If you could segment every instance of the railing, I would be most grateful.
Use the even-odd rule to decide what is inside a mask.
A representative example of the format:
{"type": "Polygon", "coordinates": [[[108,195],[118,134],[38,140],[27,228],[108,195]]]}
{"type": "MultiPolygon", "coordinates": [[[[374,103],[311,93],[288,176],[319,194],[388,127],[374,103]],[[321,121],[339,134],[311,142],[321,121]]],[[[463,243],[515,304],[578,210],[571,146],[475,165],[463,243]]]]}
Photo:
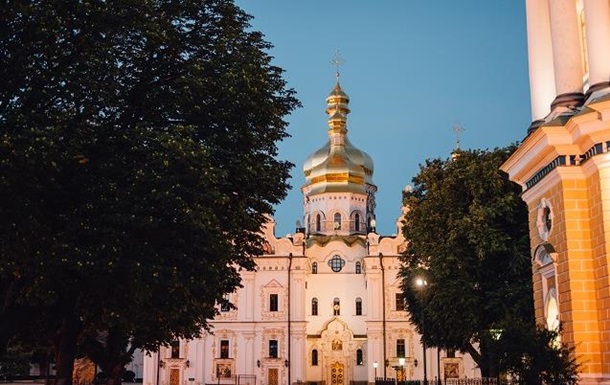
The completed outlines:
{"type": "Polygon", "coordinates": [[[394,378],[385,378],[381,377],[375,379],[375,385],[511,385],[511,382],[504,381],[500,381],[496,378],[460,378],[437,380],[436,378],[427,380],[427,384],[424,384],[424,380],[416,380],[398,381],[394,378]]]}

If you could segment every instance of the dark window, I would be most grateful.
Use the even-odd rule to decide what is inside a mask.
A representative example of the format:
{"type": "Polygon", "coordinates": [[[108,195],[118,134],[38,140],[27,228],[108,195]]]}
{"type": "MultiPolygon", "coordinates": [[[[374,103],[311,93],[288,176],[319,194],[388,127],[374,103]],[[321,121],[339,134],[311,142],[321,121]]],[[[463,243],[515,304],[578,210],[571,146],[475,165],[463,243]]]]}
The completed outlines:
{"type": "Polygon", "coordinates": [[[220,343],[220,358],[227,359],[225,358],[229,358],[229,340],[221,340],[220,343]]]}
{"type": "Polygon", "coordinates": [[[320,214],[317,214],[316,219],[316,231],[319,232],[321,231],[321,218],[320,214]]]}
{"type": "Polygon", "coordinates": [[[313,262],[312,265],[312,274],[317,274],[318,270],[318,267],[317,262],[313,262]]]}
{"type": "Polygon", "coordinates": [[[405,309],[405,300],[403,296],[403,293],[396,293],[395,296],[395,306],[397,311],[404,311],[405,309]]]}
{"type": "Polygon", "coordinates": [[[276,340],[269,340],[269,357],[274,358],[278,358],[278,341],[276,340]]]}
{"type": "Polygon", "coordinates": [[[340,315],[340,301],[338,298],[334,298],[333,303],[333,315],[340,315]]]}
{"type": "MultiPolygon", "coordinates": [[[[229,303],[222,303],[220,308],[221,312],[226,312],[230,311],[230,307],[229,303]]],[[[229,301],[230,297],[229,298],[229,294],[225,294],[224,293],[223,298],[225,301],[229,301]]]]}
{"type": "Polygon", "coordinates": [[[171,342],[171,358],[180,358],[180,344],[178,340],[175,340],[171,342]]]}
{"type": "Polygon", "coordinates": [[[355,302],[356,311],[356,315],[360,316],[361,314],[362,316],[362,302],[361,298],[357,298],[355,302]]]}
{"type": "Polygon", "coordinates": [[[340,272],[345,264],[345,262],[340,256],[336,255],[335,254],[328,262],[328,264],[331,268],[333,272],[340,272]]]}
{"type": "Polygon", "coordinates": [[[278,294],[270,294],[269,299],[269,311],[276,312],[277,312],[279,307],[278,304],[278,294]]]}
{"type": "Polygon", "coordinates": [[[360,230],[360,218],[359,214],[356,213],[354,217],[354,227],[356,232],[359,232],[360,230]]]}
{"type": "Polygon", "coordinates": [[[311,364],[313,366],[318,366],[318,352],[315,348],[313,351],[312,349],[311,364]]]}
{"type": "Polygon", "coordinates": [[[337,230],[341,229],[342,225],[341,213],[335,213],[334,216],[334,229],[337,230]]]}
{"type": "Polygon", "coordinates": [[[406,350],[405,349],[405,340],[403,339],[397,339],[396,342],[396,356],[404,358],[406,350]]]}
{"type": "Polygon", "coordinates": [[[356,353],[356,365],[358,365],[360,366],[364,364],[363,359],[363,353],[362,349],[358,349],[356,353]]]}
{"type": "Polygon", "coordinates": [[[314,315],[318,315],[318,302],[317,298],[313,298],[311,304],[311,314],[314,315]]]}
{"type": "Polygon", "coordinates": [[[355,273],[357,274],[361,274],[361,262],[356,262],[355,267],[355,273]]]}

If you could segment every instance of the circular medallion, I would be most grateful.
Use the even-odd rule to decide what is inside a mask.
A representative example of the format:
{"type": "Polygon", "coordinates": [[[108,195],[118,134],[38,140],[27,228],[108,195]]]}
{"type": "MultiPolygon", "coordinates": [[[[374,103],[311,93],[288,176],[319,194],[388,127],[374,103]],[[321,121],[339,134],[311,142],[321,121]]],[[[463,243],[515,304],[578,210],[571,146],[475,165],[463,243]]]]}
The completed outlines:
{"type": "Polygon", "coordinates": [[[538,207],[537,220],[537,227],[539,235],[543,241],[548,241],[548,238],[552,229],[553,221],[553,212],[552,207],[549,200],[545,198],[542,198],[538,207]]]}

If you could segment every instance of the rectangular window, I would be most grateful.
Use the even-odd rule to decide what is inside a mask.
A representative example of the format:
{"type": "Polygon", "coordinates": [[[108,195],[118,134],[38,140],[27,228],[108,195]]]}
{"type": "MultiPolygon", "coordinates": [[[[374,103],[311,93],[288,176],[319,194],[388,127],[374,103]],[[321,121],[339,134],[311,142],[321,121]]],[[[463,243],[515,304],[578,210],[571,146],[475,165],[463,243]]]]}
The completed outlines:
{"type": "MultiPolygon", "coordinates": [[[[221,312],[228,312],[230,311],[230,307],[228,303],[222,303],[220,309],[221,312]]],[[[225,293],[223,296],[223,299],[227,301],[230,301],[230,295],[225,293]]]]}
{"type": "Polygon", "coordinates": [[[404,311],[405,309],[405,301],[403,295],[403,293],[396,293],[395,296],[395,307],[397,311],[404,311]]]}
{"type": "Polygon", "coordinates": [[[171,342],[171,358],[180,358],[180,342],[177,340],[175,340],[171,342]]]}
{"type": "Polygon", "coordinates": [[[269,299],[269,311],[276,312],[278,311],[278,303],[279,299],[278,298],[278,294],[270,294],[269,299]]]}
{"type": "Polygon", "coordinates": [[[403,359],[405,356],[406,351],[405,348],[405,340],[403,339],[397,339],[396,342],[396,356],[400,358],[402,357],[403,359]]]}
{"type": "Polygon", "coordinates": [[[355,304],[356,306],[356,314],[357,316],[361,316],[362,314],[362,301],[359,299],[358,298],[355,304]]]}
{"type": "Polygon", "coordinates": [[[220,343],[220,358],[227,359],[225,358],[229,358],[229,340],[221,340],[220,343]]]}
{"type": "Polygon", "coordinates": [[[269,340],[269,357],[272,358],[278,358],[278,341],[276,340],[269,340]]]}

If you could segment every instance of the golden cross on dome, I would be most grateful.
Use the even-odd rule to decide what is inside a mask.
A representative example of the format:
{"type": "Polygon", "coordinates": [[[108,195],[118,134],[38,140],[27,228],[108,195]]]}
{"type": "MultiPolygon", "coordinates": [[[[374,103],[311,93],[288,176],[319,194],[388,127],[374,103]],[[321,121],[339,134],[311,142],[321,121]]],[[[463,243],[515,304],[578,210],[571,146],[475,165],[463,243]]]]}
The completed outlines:
{"type": "Polygon", "coordinates": [[[330,62],[335,68],[336,70],[337,83],[339,81],[340,73],[340,66],[344,64],[345,60],[341,57],[340,53],[341,52],[337,49],[334,56],[330,62]]]}
{"type": "Polygon", "coordinates": [[[456,150],[459,150],[460,148],[460,134],[466,130],[461,126],[462,125],[458,122],[455,122],[451,130],[455,133],[456,137],[456,150]]]}

